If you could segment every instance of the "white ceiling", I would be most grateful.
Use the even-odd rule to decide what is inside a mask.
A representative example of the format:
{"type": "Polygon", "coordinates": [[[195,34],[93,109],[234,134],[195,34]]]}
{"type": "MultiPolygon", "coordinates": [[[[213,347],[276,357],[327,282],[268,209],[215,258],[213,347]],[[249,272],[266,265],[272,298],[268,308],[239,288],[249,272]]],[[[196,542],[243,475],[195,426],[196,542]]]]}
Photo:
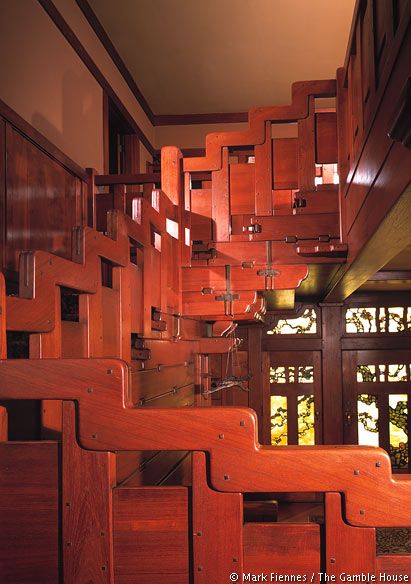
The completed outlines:
{"type": "Polygon", "coordinates": [[[290,83],[299,80],[334,78],[337,67],[343,65],[355,0],[89,0],[90,4],[155,114],[213,113],[246,111],[253,106],[290,103],[290,83]]]}

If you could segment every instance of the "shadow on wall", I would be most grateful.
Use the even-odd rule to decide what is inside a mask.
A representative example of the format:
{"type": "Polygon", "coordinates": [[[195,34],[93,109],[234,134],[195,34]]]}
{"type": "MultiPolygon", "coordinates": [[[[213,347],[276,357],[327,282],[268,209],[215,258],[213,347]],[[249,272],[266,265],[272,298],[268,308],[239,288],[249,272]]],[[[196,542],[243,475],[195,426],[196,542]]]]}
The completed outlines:
{"type": "Polygon", "coordinates": [[[61,130],[52,124],[41,112],[35,111],[32,116],[31,122],[33,126],[66,154],[83,167],[93,166],[102,171],[102,158],[103,148],[101,135],[101,142],[95,140],[96,126],[96,112],[101,112],[102,117],[102,93],[98,104],[96,102],[95,95],[84,89],[90,87],[89,78],[85,75],[79,75],[73,70],[67,70],[63,76],[61,91],[61,130]],[[90,152],[94,153],[93,159],[90,158],[90,152]]]}

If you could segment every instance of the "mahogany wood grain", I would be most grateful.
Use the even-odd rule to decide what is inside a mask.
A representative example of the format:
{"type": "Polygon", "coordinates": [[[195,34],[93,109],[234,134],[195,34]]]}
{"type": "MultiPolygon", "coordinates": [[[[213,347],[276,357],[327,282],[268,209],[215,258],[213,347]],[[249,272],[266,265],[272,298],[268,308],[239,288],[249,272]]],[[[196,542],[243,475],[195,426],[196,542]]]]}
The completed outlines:
{"type": "Polygon", "coordinates": [[[8,440],[8,418],[7,411],[6,407],[2,406],[0,406],[0,442],[4,442],[8,440]]]}
{"type": "Polygon", "coordinates": [[[0,359],[7,359],[7,348],[6,325],[6,286],[4,277],[3,273],[0,273],[0,359]]]}
{"type": "Polygon", "coordinates": [[[327,412],[323,419],[323,436],[325,444],[333,444],[342,443],[343,439],[343,421],[342,416],[343,412],[342,393],[342,357],[340,345],[340,337],[342,325],[342,313],[343,311],[341,306],[332,306],[322,305],[322,335],[326,342],[324,342],[322,354],[322,397],[324,412],[327,412]]]}
{"type": "Polygon", "coordinates": [[[327,573],[338,576],[342,573],[353,574],[359,574],[363,572],[374,574],[376,573],[376,542],[375,529],[371,528],[366,528],[352,527],[345,522],[342,513],[342,499],[340,494],[331,492],[326,494],[325,501],[325,514],[326,552],[325,567],[327,573]]]}
{"type": "Polygon", "coordinates": [[[335,112],[324,112],[315,114],[315,126],[316,148],[316,157],[315,162],[318,164],[327,164],[336,163],[338,159],[337,152],[337,117],[335,112]]]}
{"type": "Polygon", "coordinates": [[[221,169],[217,170],[212,173],[212,209],[213,231],[213,241],[228,241],[230,238],[230,188],[229,173],[228,148],[223,148],[222,153],[222,164],[221,169]]]}
{"type": "MultiPolygon", "coordinates": [[[[289,266],[276,264],[274,269],[276,273],[272,281],[267,282],[264,274],[259,274],[257,269],[234,266],[231,267],[231,289],[236,291],[247,290],[265,290],[267,285],[269,289],[273,289],[278,290],[283,289],[298,288],[303,280],[308,276],[308,266],[304,265],[297,265],[289,266]]],[[[220,293],[226,289],[226,282],[225,269],[222,267],[213,267],[209,269],[192,267],[188,269],[183,269],[182,292],[200,292],[206,288],[212,288],[216,293],[220,293]]]]}
{"type": "Polygon", "coordinates": [[[339,240],[339,218],[338,213],[314,213],[309,216],[309,221],[304,215],[270,217],[266,216],[253,216],[245,215],[233,216],[232,221],[232,230],[231,241],[265,241],[269,240],[280,241],[284,241],[286,235],[290,235],[295,236],[299,239],[313,238],[317,239],[319,235],[328,235],[332,238],[339,240]],[[251,226],[255,224],[261,225],[261,232],[249,234],[243,232],[243,227],[251,226]]]}
{"type": "Polygon", "coordinates": [[[217,583],[229,581],[229,575],[233,572],[241,574],[243,570],[243,544],[242,540],[243,524],[243,499],[241,493],[220,493],[211,489],[207,482],[207,475],[206,458],[204,453],[194,452],[192,456],[193,466],[192,506],[192,514],[193,528],[192,532],[193,546],[193,568],[195,584],[203,584],[213,582],[217,583]]]}
{"type": "Polygon", "coordinates": [[[297,149],[298,171],[298,186],[301,191],[309,190],[313,190],[315,186],[315,116],[314,109],[315,111],[314,96],[309,96],[308,116],[298,122],[298,145],[297,149]]]}
{"type": "Polygon", "coordinates": [[[19,250],[46,250],[66,258],[71,258],[71,244],[72,226],[77,224],[77,211],[83,207],[77,187],[80,179],[70,173],[66,169],[21,135],[12,126],[6,124],[6,149],[8,160],[6,176],[7,254],[5,267],[11,270],[17,270],[19,250]]]}
{"type": "Polygon", "coordinates": [[[0,578],[3,584],[56,584],[59,580],[60,567],[59,550],[59,515],[60,509],[59,486],[59,455],[58,444],[53,442],[0,442],[0,578]]]}
{"type": "Polygon", "coordinates": [[[388,454],[379,448],[360,446],[285,447],[281,448],[263,447],[257,443],[256,413],[251,410],[238,408],[217,408],[211,417],[209,408],[175,408],[168,409],[130,408],[129,370],[124,362],[113,360],[45,360],[3,360],[0,373],[1,399],[72,399],[80,401],[79,437],[84,448],[119,450],[168,450],[172,444],[174,450],[207,450],[210,454],[211,465],[210,470],[211,484],[219,490],[232,491],[280,492],[285,491],[316,492],[339,491],[345,494],[347,519],[353,526],[402,526],[411,522],[408,505],[411,483],[407,474],[400,479],[393,478],[388,454]],[[303,457],[305,467],[304,477],[298,472],[303,457]],[[239,456],[243,462],[240,467],[236,461],[239,456]],[[63,377],[66,384],[60,385],[63,377]]]}
{"type": "Polygon", "coordinates": [[[243,530],[244,544],[244,573],[258,574],[263,573],[277,573],[286,575],[303,576],[309,574],[310,580],[313,573],[317,576],[312,581],[318,584],[319,580],[318,572],[320,572],[320,526],[312,524],[272,523],[246,523],[243,530]]]}
{"type": "Polygon", "coordinates": [[[379,574],[389,575],[394,577],[405,576],[411,577],[411,555],[382,555],[377,557],[376,563],[377,567],[376,572],[379,574]]]}
{"type": "Polygon", "coordinates": [[[273,177],[274,189],[294,189],[298,187],[298,164],[297,155],[298,142],[297,138],[277,138],[272,141],[273,149],[273,177]]]}
{"type": "Polygon", "coordinates": [[[241,163],[237,164],[230,164],[229,167],[230,193],[230,212],[232,215],[255,214],[255,164],[241,163]]]}
{"type": "Polygon", "coordinates": [[[62,527],[64,578],[65,584],[75,584],[91,580],[97,584],[114,583],[112,548],[112,488],[115,483],[115,458],[111,452],[89,452],[79,447],[76,440],[75,408],[73,403],[65,402],[63,406],[62,480],[62,527]]]}
{"type": "Polygon", "coordinates": [[[266,122],[265,134],[266,134],[265,142],[261,145],[256,145],[255,150],[255,215],[272,215],[273,208],[272,203],[273,174],[272,153],[271,122],[266,122]]]}
{"type": "Polygon", "coordinates": [[[308,98],[312,95],[318,97],[330,97],[335,95],[335,80],[299,82],[293,84],[291,89],[292,97],[292,105],[278,106],[263,108],[254,108],[250,110],[248,115],[249,129],[244,131],[208,134],[206,138],[206,156],[202,158],[189,158],[184,161],[184,172],[192,172],[218,170],[222,168],[222,151],[224,147],[233,146],[245,146],[263,144],[266,136],[265,121],[291,122],[306,117],[308,113],[308,98]]]}
{"type": "Polygon", "coordinates": [[[116,584],[158,584],[166,580],[173,584],[189,584],[188,564],[189,536],[188,513],[188,496],[187,489],[183,487],[122,487],[114,489],[113,502],[114,550],[114,571],[116,584]]]}

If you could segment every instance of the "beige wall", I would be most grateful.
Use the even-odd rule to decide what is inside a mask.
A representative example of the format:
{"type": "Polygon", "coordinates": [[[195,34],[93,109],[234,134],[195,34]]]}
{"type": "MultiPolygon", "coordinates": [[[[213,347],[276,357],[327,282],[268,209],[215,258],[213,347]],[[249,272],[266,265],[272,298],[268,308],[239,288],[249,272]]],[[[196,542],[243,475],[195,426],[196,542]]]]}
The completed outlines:
{"type": "MultiPolygon", "coordinates": [[[[67,155],[83,167],[93,167],[103,173],[103,90],[37,0],[7,0],[0,3],[0,52],[2,59],[0,70],[0,98],[67,155]]],[[[56,6],[113,88],[131,115],[153,145],[154,143],[154,128],[145,114],[109,56],[84,17],[74,0],[54,0],[56,6]]],[[[145,171],[145,162],[151,155],[141,146],[141,164],[145,171]]]]}
{"type": "Polygon", "coordinates": [[[36,0],[20,0],[0,2],[0,53],[2,57],[2,65],[0,69],[0,98],[66,154],[82,166],[93,166],[99,170],[103,168],[102,131],[102,89],[80,60],[46,13],[36,0]]]}
{"type": "MultiPolygon", "coordinates": [[[[3,61],[0,70],[0,98],[21,116],[82,167],[93,167],[103,173],[103,90],[37,0],[7,0],[0,3],[0,52],[3,61]]],[[[55,5],[112,87],[130,114],[156,149],[170,144],[183,148],[203,148],[207,133],[244,130],[248,124],[206,124],[183,126],[159,126],[154,128],[74,0],[54,0],[55,5]]],[[[152,159],[145,147],[141,145],[140,158],[141,172],[146,171],[146,162],[152,159]]],[[[278,126],[279,135],[292,135],[288,126],[278,126]]]]}

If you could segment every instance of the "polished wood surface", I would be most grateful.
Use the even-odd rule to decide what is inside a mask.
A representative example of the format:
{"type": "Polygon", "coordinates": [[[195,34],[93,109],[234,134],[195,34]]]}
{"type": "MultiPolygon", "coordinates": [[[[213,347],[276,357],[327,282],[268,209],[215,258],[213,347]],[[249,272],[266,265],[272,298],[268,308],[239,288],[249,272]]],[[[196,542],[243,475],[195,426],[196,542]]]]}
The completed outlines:
{"type": "Polygon", "coordinates": [[[48,399],[58,397],[80,401],[79,437],[83,447],[113,450],[168,450],[171,443],[174,450],[207,450],[210,454],[211,465],[210,469],[211,485],[221,491],[292,492],[338,491],[345,493],[347,521],[356,526],[400,526],[409,523],[407,502],[410,496],[411,482],[408,475],[403,475],[401,481],[392,476],[389,457],[383,450],[373,447],[328,446],[272,448],[260,446],[257,441],[256,414],[251,410],[238,408],[216,409],[211,419],[209,408],[157,409],[123,407],[131,402],[129,371],[124,363],[113,360],[45,360],[3,361],[0,377],[2,399],[48,399]],[[305,463],[305,473],[303,477],[298,471],[303,456],[305,463]],[[67,382],[62,390],[60,380],[63,375],[67,382]],[[239,456],[243,462],[240,469],[235,461],[239,456]],[[116,427],[111,423],[116,418],[116,427]]]}
{"type": "Polygon", "coordinates": [[[312,524],[272,523],[246,523],[243,530],[244,544],[244,573],[258,574],[263,573],[274,573],[304,577],[306,574],[315,575],[313,582],[318,583],[321,562],[320,557],[320,526],[312,524]]]}
{"type": "Polygon", "coordinates": [[[60,510],[59,487],[59,453],[58,444],[54,442],[0,442],[0,579],[5,584],[56,584],[59,580],[60,566],[59,537],[59,516],[60,510]]]}
{"type": "Polygon", "coordinates": [[[112,533],[112,488],[115,483],[115,466],[114,455],[109,452],[88,452],[80,448],[76,439],[75,408],[73,403],[66,402],[63,407],[62,475],[62,527],[64,583],[75,584],[91,580],[100,584],[113,582],[112,533]]]}
{"type": "Polygon", "coordinates": [[[114,559],[114,574],[116,584],[158,584],[166,579],[173,584],[189,584],[189,540],[188,495],[187,489],[183,487],[122,487],[114,490],[113,501],[114,559]]]}
{"type": "Polygon", "coordinates": [[[192,532],[193,544],[193,571],[195,584],[228,581],[229,575],[234,572],[241,574],[243,570],[243,496],[239,493],[219,493],[210,488],[207,481],[207,469],[205,453],[195,452],[192,460],[193,468],[192,472],[193,488],[193,528],[192,532]]]}
{"type": "Polygon", "coordinates": [[[371,528],[355,528],[347,524],[343,516],[342,498],[340,494],[331,492],[326,494],[325,501],[326,565],[326,572],[337,576],[342,573],[357,574],[361,573],[365,571],[375,575],[376,569],[376,542],[375,529],[371,528]]]}

